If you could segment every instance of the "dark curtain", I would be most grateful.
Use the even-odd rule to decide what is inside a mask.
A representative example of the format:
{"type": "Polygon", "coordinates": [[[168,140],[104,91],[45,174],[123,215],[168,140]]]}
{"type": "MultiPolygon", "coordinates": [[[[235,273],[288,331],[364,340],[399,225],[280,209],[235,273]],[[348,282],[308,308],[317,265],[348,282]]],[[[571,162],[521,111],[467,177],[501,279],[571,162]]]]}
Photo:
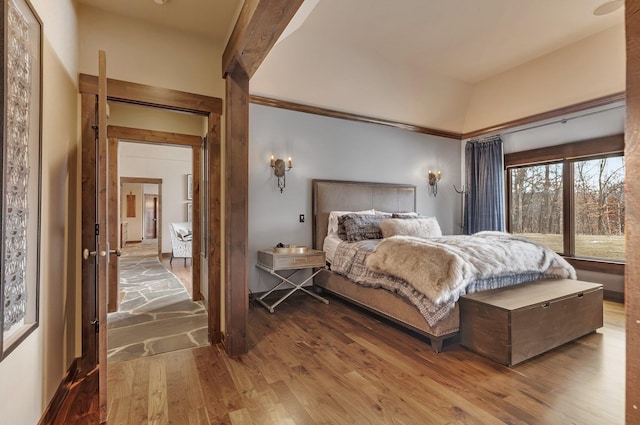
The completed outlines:
{"type": "Polygon", "coordinates": [[[465,148],[466,174],[466,181],[467,191],[464,215],[464,230],[466,234],[472,234],[483,230],[504,231],[504,188],[503,177],[504,173],[502,147],[502,141],[498,136],[484,141],[468,141],[465,148]]]}

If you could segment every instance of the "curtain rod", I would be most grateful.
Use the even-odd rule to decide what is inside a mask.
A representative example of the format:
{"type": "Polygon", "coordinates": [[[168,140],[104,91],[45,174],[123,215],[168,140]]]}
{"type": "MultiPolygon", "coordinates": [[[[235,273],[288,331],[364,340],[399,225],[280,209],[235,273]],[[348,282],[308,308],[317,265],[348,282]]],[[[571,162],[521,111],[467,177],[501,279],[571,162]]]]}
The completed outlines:
{"type": "Polygon", "coordinates": [[[612,110],[625,107],[625,105],[623,104],[596,111],[592,111],[583,113],[569,118],[560,118],[553,121],[537,124],[532,125],[525,127],[503,132],[498,131],[492,134],[486,135],[488,136],[472,139],[468,140],[477,140],[488,141],[498,136],[510,135],[524,131],[530,130],[547,126],[559,123],[565,123],[572,120],[585,117],[612,110]]]}

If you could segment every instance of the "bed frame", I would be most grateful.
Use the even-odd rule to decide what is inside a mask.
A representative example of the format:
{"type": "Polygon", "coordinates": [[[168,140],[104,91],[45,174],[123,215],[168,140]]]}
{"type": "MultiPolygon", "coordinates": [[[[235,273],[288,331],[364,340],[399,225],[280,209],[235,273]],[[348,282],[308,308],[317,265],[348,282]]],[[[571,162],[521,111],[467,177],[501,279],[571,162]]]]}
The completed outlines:
{"type": "MultiPolygon", "coordinates": [[[[328,216],[331,211],[355,211],[373,209],[388,212],[402,212],[415,211],[416,201],[416,187],[412,185],[329,180],[312,180],[312,206],[313,248],[322,250],[328,227],[328,216]]],[[[448,316],[433,327],[428,324],[416,308],[402,298],[384,289],[368,288],[354,283],[342,276],[327,270],[323,270],[314,278],[314,285],[407,328],[429,338],[434,352],[441,352],[444,340],[458,335],[459,327],[459,310],[457,302],[455,308],[448,316]]]]}

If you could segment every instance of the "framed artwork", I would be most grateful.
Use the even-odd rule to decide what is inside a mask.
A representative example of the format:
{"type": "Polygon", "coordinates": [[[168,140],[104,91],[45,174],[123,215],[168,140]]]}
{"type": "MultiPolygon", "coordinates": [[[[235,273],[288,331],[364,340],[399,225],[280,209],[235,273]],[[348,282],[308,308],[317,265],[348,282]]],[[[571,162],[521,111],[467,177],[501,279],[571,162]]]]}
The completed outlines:
{"type": "Polygon", "coordinates": [[[39,250],[40,242],[41,162],[42,24],[28,0],[6,0],[2,2],[4,34],[2,49],[2,64],[0,71],[4,87],[0,109],[2,132],[0,143],[2,162],[2,177],[0,187],[0,215],[2,223],[0,243],[0,325],[2,332],[0,343],[0,360],[4,358],[38,327],[40,265],[39,250]]]}
{"type": "Polygon", "coordinates": [[[188,174],[187,177],[187,200],[192,200],[193,194],[193,181],[192,174],[188,174]]]}
{"type": "Polygon", "coordinates": [[[192,222],[192,203],[187,203],[187,220],[188,222],[192,222]]]}

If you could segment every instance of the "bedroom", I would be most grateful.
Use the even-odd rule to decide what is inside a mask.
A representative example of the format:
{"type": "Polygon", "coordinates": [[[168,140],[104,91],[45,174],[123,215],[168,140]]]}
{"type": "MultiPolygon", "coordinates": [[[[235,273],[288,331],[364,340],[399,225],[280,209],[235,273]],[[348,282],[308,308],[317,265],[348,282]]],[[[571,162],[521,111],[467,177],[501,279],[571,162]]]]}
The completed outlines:
{"type": "MultiPolygon", "coordinates": [[[[282,155],[289,155],[285,151],[288,147],[278,145],[278,143],[284,143],[279,137],[276,139],[265,141],[264,149],[252,157],[253,164],[250,168],[257,174],[259,181],[263,182],[265,188],[273,192],[268,201],[272,204],[277,206],[276,210],[281,212],[275,220],[279,220],[292,210],[292,218],[279,224],[277,231],[272,234],[263,234],[264,242],[271,244],[273,240],[279,241],[286,238],[292,240],[297,237],[297,233],[291,234],[286,232],[294,232],[298,230],[308,238],[308,229],[300,229],[309,226],[309,215],[310,201],[309,194],[302,194],[299,196],[305,199],[298,204],[298,196],[295,197],[295,201],[292,200],[292,196],[288,196],[288,189],[297,187],[304,187],[304,174],[295,175],[311,163],[309,159],[313,157],[314,151],[307,152],[300,150],[292,154],[295,168],[287,175],[287,187],[282,195],[276,191],[274,178],[268,165],[269,154],[282,155]],[[307,216],[307,221],[303,224],[298,224],[298,215],[306,212],[307,216]],[[290,208],[282,208],[286,205],[290,206],[290,208]]],[[[222,83],[217,80],[203,82],[197,78],[191,78],[194,72],[201,76],[203,69],[219,69],[218,64],[205,61],[200,61],[196,59],[197,54],[195,54],[189,60],[194,60],[197,65],[193,67],[188,71],[175,66],[175,61],[167,60],[166,61],[152,62],[152,67],[159,69],[165,68],[164,73],[159,73],[149,72],[149,83],[161,85],[164,84],[177,87],[183,90],[213,92],[214,94],[223,92],[222,83]],[[183,75],[186,78],[167,78],[166,76],[173,73],[177,76],[183,75]],[[201,81],[199,85],[194,81],[201,81]],[[178,83],[174,80],[180,80],[178,83]]],[[[419,152],[421,160],[423,157],[427,168],[432,165],[426,163],[428,161],[441,159],[442,163],[438,165],[442,168],[443,174],[442,190],[436,198],[423,198],[426,202],[426,206],[423,207],[426,213],[432,208],[437,209],[447,210],[451,208],[457,208],[458,203],[449,191],[444,189],[450,183],[446,180],[452,176],[459,175],[461,166],[459,157],[461,148],[459,145],[454,148],[449,146],[450,142],[446,141],[441,142],[439,141],[431,144],[430,149],[424,149],[425,152],[419,152]],[[445,159],[451,162],[449,164],[444,164],[445,159]],[[444,200],[450,198],[448,202],[444,200]],[[436,158],[435,151],[438,154],[436,158]],[[440,152],[442,150],[447,152],[440,152]]],[[[65,358],[62,353],[63,350],[59,347],[62,343],[51,343],[49,342],[45,345],[50,353],[54,353],[53,357],[48,356],[45,362],[47,365],[48,376],[43,385],[36,379],[27,379],[28,382],[35,381],[36,383],[30,386],[36,389],[28,392],[36,394],[40,392],[44,392],[43,398],[45,404],[59,380],[60,372],[60,365],[64,366],[68,365],[68,359],[73,358],[74,350],[74,342],[72,338],[70,341],[64,341],[68,346],[68,353],[65,358]]],[[[134,49],[123,51],[115,47],[117,42],[115,40],[110,47],[112,68],[118,77],[132,79],[141,79],[140,73],[126,71],[126,62],[130,61],[136,54],[134,49]]],[[[79,57],[83,63],[81,68],[85,71],[92,71],[95,61],[93,52],[95,46],[102,43],[94,40],[85,38],[80,49],[86,52],[79,57]]],[[[142,40],[149,40],[155,37],[166,42],[167,45],[175,46],[176,34],[166,35],[160,34],[160,31],[154,31],[149,28],[145,28],[148,32],[145,34],[143,30],[132,37],[142,40]]],[[[59,39],[54,39],[52,43],[57,48],[53,53],[52,63],[58,63],[59,59],[56,55],[62,54],[63,64],[59,66],[63,75],[65,72],[65,68],[73,69],[73,65],[69,66],[69,63],[73,64],[73,59],[67,59],[74,55],[65,56],[60,50],[58,46],[67,39],[62,37],[59,39]]],[[[94,15],[82,12],[79,16],[87,26],[91,26],[102,27],[99,19],[95,19],[94,15]]],[[[384,175],[384,165],[380,165],[368,172],[367,180],[379,181],[379,177],[384,175]]],[[[24,362],[18,364],[38,364],[43,363],[42,359],[43,355],[30,355],[26,354],[24,362]]],[[[450,220],[450,229],[454,228],[457,215],[448,214],[442,214],[442,221],[450,220]]],[[[426,185],[426,181],[424,175],[416,176],[410,178],[415,180],[422,190],[426,185]]],[[[119,25],[125,25],[126,20],[121,17],[113,19],[109,22],[114,24],[114,28],[118,28],[119,25]]],[[[7,374],[11,377],[7,364],[3,361],[1,372],[3,377],[7,374]]],[[[342,164],[338,167],[342,169],[356,168],[353,163],[342,164]]],[[[551,87],[544,91],[545,93],[552,92],[563,92],[557,87],[551,87]]],[[[617,86],[619,78],[616,78],[617,83],[615,88],[611,90],[605,88],[603,92],[616,92],[620,90],[617,86]]],[[[331,164],[317,166],[325,170],[333,170],[331,164]]],[[[403,163],[401,158],[394,160],[404,168],[407,163],[405,159],[403,163]]],[[[177,37],[183,43],[188,42],[183,35],[178,34],[177,37]]],[[[75,121],[68,126],[71,130],[67,132],[73,134],[75,121]]],[[[548,109],[552,109],[551,105],[542,105],[540,110],[548,109]]],[[[335,120],[336,126],[348,126],[340,121],[335,120]]],[[[146,46],[151,45],[155,48],[163,48],[154,43],[149,42],[146,46]]],[[[49,28],[54,29],[56,25],[49,20],[49,28]]],[[[268,109],[265,107],[261,107],[253,105],[252,109],[268,109]]],[[[141,64],[137,65],[142,69],[146,69],[147,65],[141,64]]],[[[587,85],[597,91],[603,87],[595,87],[587,85]]],[[[523,115],[529,115],[532,111],[524,111],[523,115]]],[[[252,280],[250,284],[253,289],[255,280],[252,280]]],[[[21,350],[25,355],[28,351],[25,348],[21,350]]],[[[385,140],[379,140],[377,144],[383,144],[385,140]]],[[[582,77],[581,73],[576,73],[575,76],[582,77]]],[[[434,115],[427,113],[423,114],[430,117],[434,115]]],[[[69,92],[75,93],[73,86],[69,92]]],[[[410,139],[414,137],[424,137],[423,136],[409,136],[410,139]]],[[[509,105],[501,109],[510,109],[509,105]]],[[[417,169],[421,167],[417,165],[413,168],[417,169]]],[[[65,81],[65,75],[60,79],[65,81]]],[[[307,180],[311,174],[306,174],[307,180]]],[[[620,87],[625,86],[622,81],[620,87]]],[[[104,31],[108,33],[117,31],[104,31]]],[[[248,255],[253,255],[251,250],[248,255]]],[[[321,127],[318,131],[324,131],[321,127]]],[[[73,267],[72,261],[69,267],[73,267]]],[[[249,205],[256,205],[256,203],[252,203],[249,205]]],[[[259,143],[259,139],[254,142],[259,143]]],[[[589,97],[598,97],[596,95],[589,97]]],[[[292,144],[298,142],[292,141],[292,144]]],[[[68,149],[72,151],[73,147],[68,149]]],[[[69,83],[72,87],[73,83],[69,83]]],[[[482,126],[481,122],[478,126],[482,126]]],[[[385,157],[381,162],[384,162],[385,157]]],[[[57,314],[50,314],[54,316],[57,314]]]]}

